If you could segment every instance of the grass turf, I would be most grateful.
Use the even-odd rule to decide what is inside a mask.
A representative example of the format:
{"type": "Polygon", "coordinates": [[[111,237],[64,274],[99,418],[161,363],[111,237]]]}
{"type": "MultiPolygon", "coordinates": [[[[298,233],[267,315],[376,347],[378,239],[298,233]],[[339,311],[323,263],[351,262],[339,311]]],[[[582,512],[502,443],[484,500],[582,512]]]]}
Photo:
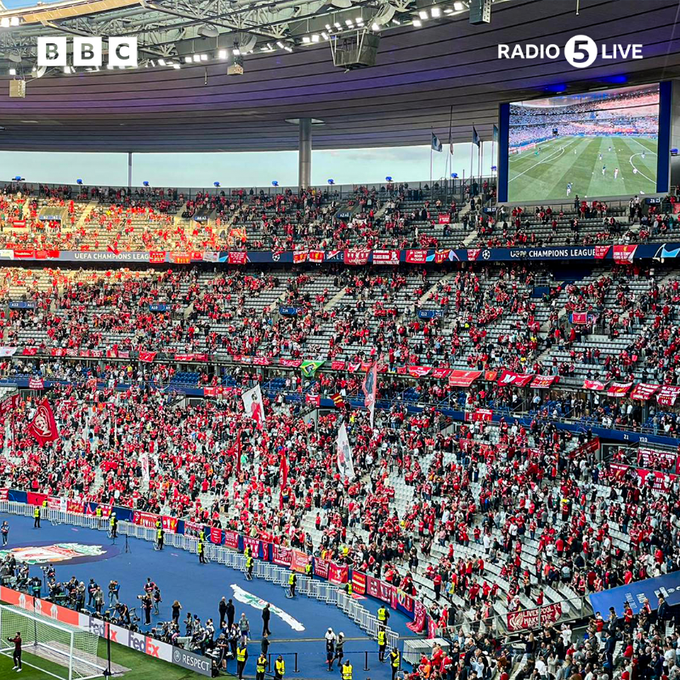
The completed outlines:
{"type": "Polygon", "coordinates": [[[558,137],[539,144],[540,152],[537,156],[534,149],[528,149],[519,154],[510,154],[509,168],[508,199],[513,202],[551,200],[562,199],[566,202],[572,202],[577,194],[582,199],[604,196],[631,196],[642,193],[651,194],[656,192],[657,143],[655,139],[640,137],[558,137]],[[567,183],[572,183],[571,195],[567,196],[567,183]],[[614,179],[614,169],[619,168],[618,178],[614,179]],[[606,173],[602,174],[602,166],[606,166],[606,173]]]}
{"type": "MultiPolygon", "coordinates": [[[[198,680],[204,676],[157,659],[150,658],[140,653],[114,643],[111,647],[111,661],[131,669],[122,676],[126,680],[198,680]]],[[[54,672],[66,677],[68,671],[66,667],[57,665],[24,652],[22,655],[23,669],[20,674],[12,670],[11,652],[9,657],[0,654],[0,678],[8,678],[15,676],[25,680],[50,680],[53,676],[29,666],[28,663],[34,663],[54,672]]],[[[106,641],[99,639],[98,655],[101,659],[106,659],[106,641]]]]}

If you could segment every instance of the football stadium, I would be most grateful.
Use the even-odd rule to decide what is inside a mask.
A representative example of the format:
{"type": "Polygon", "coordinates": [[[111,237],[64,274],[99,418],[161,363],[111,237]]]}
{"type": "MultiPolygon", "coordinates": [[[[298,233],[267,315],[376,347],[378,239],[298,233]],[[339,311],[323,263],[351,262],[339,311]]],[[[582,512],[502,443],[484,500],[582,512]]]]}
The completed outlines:
{"type": "Polygon", "coordinates": [[[0,679],[291,680],[674,680],[680,678],[680,65],[678,0],[74,0],[0,0],[0,371],[0,679]]]}

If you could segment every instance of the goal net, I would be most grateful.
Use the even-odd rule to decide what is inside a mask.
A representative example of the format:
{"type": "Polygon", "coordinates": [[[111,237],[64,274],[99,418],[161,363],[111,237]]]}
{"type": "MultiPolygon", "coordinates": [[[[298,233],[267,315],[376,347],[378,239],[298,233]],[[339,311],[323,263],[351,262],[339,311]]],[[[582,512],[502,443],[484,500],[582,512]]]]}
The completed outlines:
{"type": "Polygon", "coordinates": [[[106,666],[105,661],[97,657],[98,635],[15,607],[0,605],[0,653],[11,658],[14,650],[14,644],[8,640],[20,632],[22,641],[22,663],[37,669],[62,680],[82,680],[101,676],[106,666]]]}

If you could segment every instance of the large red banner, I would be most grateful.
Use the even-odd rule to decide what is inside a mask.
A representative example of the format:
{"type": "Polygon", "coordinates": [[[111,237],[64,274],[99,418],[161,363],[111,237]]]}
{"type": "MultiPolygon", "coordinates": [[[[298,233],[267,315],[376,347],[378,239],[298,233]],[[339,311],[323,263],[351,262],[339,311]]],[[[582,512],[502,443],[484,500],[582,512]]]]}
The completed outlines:
{"type": "Polygon", "coordinates": [[[678,465],[679,459],[677,453],[670,451],[656,450],[641,446],[638,450],[638,465],[644,468],[655,469],[659,469],[676,473],[680,472],[678,465]]]}
{"type": "Polygon", "coordinates": [[[546,624],[556,622],[560,617],[562,613],[562,606],[559,602],[540,608],[507,613],[507,629],[511,632],[537,628],[546,624]]]}
{"type": "Polygon", "coordinates": [[[359,595],[366,595],[366,576],[364,573],[354,570],[353,569],[352,576],[352,586],[353,592],[359,595]]]}
{"type": "Polygon", "coordinates": [[[238,532],[229,530],[224,530],[224,545],[229,548],[234,549],[238,549],[239,540],[239,536],[238,532]]]}
{"type": "Polygon", "coordinates": [[[278,565],[287,567],[291,565],[292,557],[292,548],[284,547],[279,545],[273,544],[272,547],[272,562],[278,565]]]}
{"type": "Polygon", "coordinates": [[[632,382],[627,383],[612,383],[609,387],[607,391],[607,396],[618,397],[624,397],[628,392],[632,386],[632,382]]]}
{"type": "Polygon", "coordinates": [[[633,262],[634,256],[638,247],[637,245],[613,245],[613,257],[614,261],[620,264],[628,264],[633,262]]]}
{"type": "Polygon", "coordinates": [[[453,370],[449,377],[449,386],[468,387],[482,375],[482,371],[473,371],[453,370]]]}
{"type": "Polygon", "coordinates": [[[46,443],[58,439],[59,435],[56,423],[52,409],[47,399],[43,399],[38,406],[35,414],[32,420],[27,427],[28,431],[42,447],[46,443]]]}
{"type": "Polygon", "coordinates": [[[533,377],[530,387],[540,389],[547,389],[551,387],[553,383],[557,380],[558,376],[548,375],[542,375],[538,374],[533,377]]]}
{"type": "Polygon", "coordinates": [[[240,265],[248,263],[248,256],[246,251],[230,251],[228,254],[228,264],[236,264],[240,265]]]}
{"type": "Polygon", "coordinates": [[[250,547],[252,554],[254,558],[262,558],[262,542],[258,539],[250,537],[243,536],[243,541],[244,547],[250,547]]]}
{"type": "Polygon", "coordinates": [[[391,603],[393,586],[368,575],[366,577],[366,594],[382,601],[391,603]]]}
{"type": "Polygon", "coordinates": [[[299,550],[292,550],[292,556],[290,566],[291,570],[301,573],[306,573],[306,568],[309,561],[307,554],[299,550]]]}
{"type": "Polygon", "coordinates": [[[391,265],[395,266],[399,264],[399,250],[373,250],[373,264],[391,265]]]}
{"type": "Polygon", "coordinates": [[[160,517],[162,524],[164,532],[176,533],[177,527],[177,518],[166,516],[161,516],[151,513],[139,511],[134,511],[132,519],[134,524],[140,526],[147,528],[156,528],[156,522],[160,517]]]}
{"type": "Polygon", "coordinates": [[[637,400],[646,401],[660,389],[660,385],[654,384],[638,383],[635,387],[633,391],[630,395],[632,399],[637,400]]]}
{"type": "Polygon", "coordinates": [[[673,406],[680,395],[680,386],[675,386],[663,385],[657,395],[657,403],[667,406],[673,406]]]}
{"type": "Polygon", "coordinates": [[[222,543],[223,533],[221,529],[216,527],[210,527],[210,542],[216,545],[221,545],[222,543]]]}
{"type": "Polygon", "coordinates": [[[503,370],[498,378],[497,383],[499,385],[514,385],[520,387],[526,386],[533,380],[533,374],[519,374],[511,371],[503,370]]]}
{"type": "Polygon", "coordinates": [[[368,263],[369,258],[371,251],[367,249],[356,249],[352,250],[344,250],[344,263],[347,265],[364,265],[368,263]]]}
{"type": "Polygon", "coordinates": [[[166,255],[165,251],[149,251],[149,262],[153,264],[154,263],[165,263],[166,255]]]}
{"type": "Polygon", "coordinates": [[[333,563],[329,563],[328,576],[329,582],[340,585],[348,582],[349,574],[349,570],[347,565],[337,565],[333,563]]]}
{"type": "Polygon", "coordinates": [[[406,250],[405,258],[405,262],[410,263],[423,264],[427,262],[427,250],[417,249],[419,250],[406,250]]]}
{"type": "Polygon", "coordinates": [[[605,389],[605,385],[603,382],[594,380],[584,379],[584,383],[583,388],[596,391],[602,391],[605,389]]]}
{"type": "Polygon", "coordinates": [[[319,577],[324,579],[328,579],[329,573],[329,568],[330,564],[327,560],[320,558],[315,558],[314,563],[314,574],[319,577]]]}

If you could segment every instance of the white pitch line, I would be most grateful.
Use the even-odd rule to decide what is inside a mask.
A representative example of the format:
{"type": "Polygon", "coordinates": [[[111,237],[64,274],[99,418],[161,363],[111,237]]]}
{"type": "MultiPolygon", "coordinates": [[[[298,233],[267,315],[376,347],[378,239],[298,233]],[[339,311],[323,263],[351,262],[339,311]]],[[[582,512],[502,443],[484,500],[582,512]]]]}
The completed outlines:
{"type": "Polygon", "coordinates": [[[633,158],[636,156],[641,156],[642,154],[641,153],[637,153],[630,156],[629,161],[634,170],[637,170],[637,174],[641,175],[646,179],[651,182],[656,186],[656,181],[650,178],[643,173],[635,166],[633,162],[633,158]]]}
{"type": "Polygon", "coordinates": [[[565,152],[566,149],[572,144],[574,140],[568,142],[566,146],[550,154],[549,155],[530,167],[526,170],[508,179],[508,183],[522,176],[534,168],[543,163],[553,159],[565,152]]]}
{"type": "Polygon", "coordinates": [[[634,141],[644,149],[646,153],[648,153],[651,155],[655,155],[656,157],[657,153],[655,152],[650,150],[637,139],[633,137],[629,138],[633,141],[634,141]]]}

